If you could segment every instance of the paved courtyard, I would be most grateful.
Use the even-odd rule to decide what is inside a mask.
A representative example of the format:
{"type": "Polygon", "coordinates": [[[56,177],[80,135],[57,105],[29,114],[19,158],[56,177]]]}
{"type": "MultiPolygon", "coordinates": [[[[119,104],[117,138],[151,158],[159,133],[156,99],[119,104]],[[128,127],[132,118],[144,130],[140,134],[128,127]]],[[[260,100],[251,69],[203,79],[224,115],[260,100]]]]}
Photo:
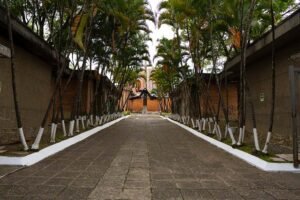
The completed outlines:
{"type": "Polygon", "coordinates": [[[20,170],[0,179],[0,199],[88,199],[92,200],[109,199],[132,199],[136,200],[151,199],[159,200],[168,199],[187,200],[196,199],[300,199],[300,174],[284,173],[268,173],[261,171],[209,144],[194,136],[183,129],[157,116],[151,115],[134,115],[63,151],[35,165],[20,170]]]}

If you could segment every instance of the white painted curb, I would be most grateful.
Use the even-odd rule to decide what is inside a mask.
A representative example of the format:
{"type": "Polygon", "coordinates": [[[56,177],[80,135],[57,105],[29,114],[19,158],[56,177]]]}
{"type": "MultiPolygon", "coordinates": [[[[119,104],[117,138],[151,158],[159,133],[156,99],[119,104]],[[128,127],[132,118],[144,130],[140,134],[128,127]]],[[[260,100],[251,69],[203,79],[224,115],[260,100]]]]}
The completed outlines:
{"type": "Polygon", "coordinates": [[[171,119],[161,116],[161,118],[165,119],[177,125],[190,132],[196,136],[220,148],[238,158],[264,171],[273,172],[291,172],[300,173],[300,168],[294,168],[293,163],[271,163],[263,160],[255,156],[249,154],[245,152],[238,149],[235,149],[228,145],[216,140],[201,133],[191,128],[171,119]]]}
{"type": "Polygon", "coordinates": [[[16,157],[0,156],[0,165],[15,165],[30,166],[42,160],[63,150],[85,139],[114,124],[124,119],[130,117],[128,116],[124,116],[120,118],[110,122],[98,127],[92,129],[75,136],[55,144],[54,144],[39,151],[23,157],[16,157]]]}

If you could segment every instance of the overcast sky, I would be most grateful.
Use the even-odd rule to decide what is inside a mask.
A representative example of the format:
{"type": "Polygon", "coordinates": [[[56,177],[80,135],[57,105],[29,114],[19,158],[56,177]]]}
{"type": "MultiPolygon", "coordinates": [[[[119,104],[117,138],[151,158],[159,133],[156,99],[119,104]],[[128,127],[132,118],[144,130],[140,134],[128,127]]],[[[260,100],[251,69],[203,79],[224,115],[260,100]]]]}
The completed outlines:
{"type": "MultiPolygon", "coordinates": [[[[160,29],[157,29],[153,23],[151,22],[147,22],[149,28],[152,32],[150,35],[150,36],[152,38],[152,42],[148,42],[149,50],[151,59],[153,62],[153,58],[156,53],[156,47],[158,44],[158,40],[164,37],[170,39],[174,37],[174,34],[170,26],[164,25],[162,25],[160,29]]],[[[158,8],[157,10],[159,3],[163,0],[148,0],[149,3],[154,13],[156,13],[158,12],[158,8]]]]}

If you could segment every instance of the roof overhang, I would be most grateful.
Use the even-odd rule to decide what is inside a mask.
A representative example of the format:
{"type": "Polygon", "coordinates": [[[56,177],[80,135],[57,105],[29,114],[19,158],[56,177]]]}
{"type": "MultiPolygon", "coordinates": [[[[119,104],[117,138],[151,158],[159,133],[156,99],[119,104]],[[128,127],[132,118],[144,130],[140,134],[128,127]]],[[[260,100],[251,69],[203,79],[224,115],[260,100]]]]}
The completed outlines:
{"type": "MultiPolygon", "coordinates": [[[[294,41],[299,40],[300,30],[300,10],[297,11],[277,25],[275,29],[275,40],[276,50],[294,41]]],[[[247,63],[251,63],[264,56],[271,53],[272,39],[272,32],[268,31],[250,45],[247,49],[247,63]]],[[[226,63],[225,67],[227,71],[235,72],[238,71],[238,67],[241,59],[240,55],[237,55],[226,63]]]]}

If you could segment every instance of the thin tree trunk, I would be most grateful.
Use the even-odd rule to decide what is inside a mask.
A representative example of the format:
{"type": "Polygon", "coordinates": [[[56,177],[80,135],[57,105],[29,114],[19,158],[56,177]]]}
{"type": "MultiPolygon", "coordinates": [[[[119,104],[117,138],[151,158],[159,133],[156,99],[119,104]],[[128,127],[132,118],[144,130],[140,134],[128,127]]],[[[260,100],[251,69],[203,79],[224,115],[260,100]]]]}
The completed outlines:
{"type": "Polygon", "coordinates": [[[270,11],[271,17],[272,35],[272,62],[272,89],[271,102],[270,121],[269,127],[268,131],[267,136],[264,147],[262,152],[264,153],[268,153],[268,146],[271,139],[272,132],[273,128],[274,114],[275,105],[276,87],[276,81],[275,77],[276,73],[275,52],[276,47],[275,46],[275,26],[274,17],[273,4],[273,0],[270,0],[270,11]]]}
{"type": "Polygon", "coordinates": [[[8,30],[10,46],[11,55],[10,59],[11,69],[12,87],[13,91],[13,95],[15,111],[17,124],[19,136],[21,142],[24,150],[27,151],[28,149],[28,145],[27,145],[23,129],[21,117],[19,107],[17,92],[16,83],[15,61],[14,63],[15,55],[15,53],[13,37],[11,21],[11,18],[9,5],[7,0],[5,0],[5,3],[7,11],[7,16],[8,30]]]}
{"type": "MultiPolygon", "coordinates": [[[[241,44],[241,54],[240,81],[241,81],[240,86],[240,91],[239,108],[240,106],[239,114],[240,112],[239,121],[239,139],[237,144],[238,146],[242,145],[244,136],[245,128],[245,122],[246,118],[245,113],[246,91],[246,65],[247,53],[246,55],[247,49],[247,44],[249,36],[252,19],[253,14],[256,3],[256,0],[251,0],[251,2],[249,10],[246,17],[241,19],[241,29],[240,31],[242,35],[241,44]],[[243,24],[244,20],[246,22],[243,24]]],[[[241,6],[242,14],[243,12],[244,0],[243,2],[242,0],[241,6]]],[[[255,128],[254,135],[258,134],[255,128]]]]}

